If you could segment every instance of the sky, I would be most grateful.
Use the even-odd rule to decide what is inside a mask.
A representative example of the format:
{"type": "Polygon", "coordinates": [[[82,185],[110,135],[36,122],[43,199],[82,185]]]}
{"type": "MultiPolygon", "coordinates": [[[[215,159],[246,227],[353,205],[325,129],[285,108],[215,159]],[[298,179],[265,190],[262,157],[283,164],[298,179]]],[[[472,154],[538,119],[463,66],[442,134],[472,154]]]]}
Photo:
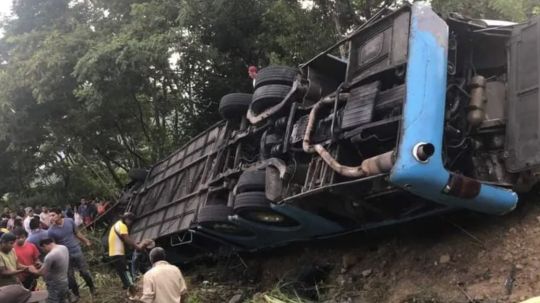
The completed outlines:
{"type": "Polygon", "coordinates": [[[10,9],[12,4],[12,0],[0,0],[0,13],[3,17],[4,16],[10,13],[10,9]]]}

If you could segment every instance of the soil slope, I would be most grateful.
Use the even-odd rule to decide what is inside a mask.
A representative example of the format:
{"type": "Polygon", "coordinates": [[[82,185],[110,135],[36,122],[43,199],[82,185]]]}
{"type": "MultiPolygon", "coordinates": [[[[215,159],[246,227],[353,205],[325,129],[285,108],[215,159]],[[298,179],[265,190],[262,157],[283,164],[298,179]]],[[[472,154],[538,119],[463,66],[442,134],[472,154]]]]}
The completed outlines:
{"type": "Polygon", "coordinates": [[[191,302],[269,302],[268,297],[275,293],[285,293],[294,302],[361,302],[365,303],[406,302],[519,302],[527,298],[540,295],[540,255],[540,198],[536,193],[520,198],[524,202],[514,212],[502,217],[489,216],[464,211],[374,231],[358,233],[335,239],[314,243],[299,243],[258,253],[230,257],[211,264],[192,264],[184,269],[192,290],[191,302]]]}

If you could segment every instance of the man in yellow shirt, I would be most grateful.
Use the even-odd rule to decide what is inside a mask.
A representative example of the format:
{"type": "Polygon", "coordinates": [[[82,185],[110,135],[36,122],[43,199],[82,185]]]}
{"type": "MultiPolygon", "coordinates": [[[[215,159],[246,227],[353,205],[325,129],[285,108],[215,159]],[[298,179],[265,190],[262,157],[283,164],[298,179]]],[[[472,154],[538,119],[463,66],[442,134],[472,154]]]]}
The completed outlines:
{"type": "Polygon", "coordinates": [[[4,233],[0,238],[0,286],[4,286],[14,284],[19,284],[19,281],[17,277],[18,274],[28,271],[28,267],[20,265],[17,261],[15,252],[13,248],[14,244],[16,240],[16,236],[11,233],[4,233]]]}
{"type": "Polygon", "coordinates": [[[108,238],[109,256],[111,259],[116,271],[122,282],[124,289],[128,289],[130,296],[134,293],[135,289],[133,280],[127,266],[127,262],[125,252],[126,249],[125,244],[139,251],[144,248],[134,242],[129,235],[129,228],[135,219],[135,215],[131,212],[127,212],[114,224],[112,226],[109,232],[108,238]]]}
{"type": "Polygon", "coordinates": [[[149,256],[153,267],[149,271],[144,274],[143,285],[143,294],[140,299],[141,302],[146,303],[182,303],[182,297],[186,295],[187,289],[185,281],[179,268],[166,262],[166,255],[164,249],[160,247],[156,247],[150,252],[149,256]]]}

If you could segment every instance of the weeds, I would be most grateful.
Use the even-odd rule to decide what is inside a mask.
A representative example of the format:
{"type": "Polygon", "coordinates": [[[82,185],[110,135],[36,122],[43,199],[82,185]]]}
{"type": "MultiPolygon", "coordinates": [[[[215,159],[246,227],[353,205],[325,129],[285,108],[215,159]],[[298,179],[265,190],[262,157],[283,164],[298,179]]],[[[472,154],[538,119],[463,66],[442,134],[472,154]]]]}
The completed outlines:
{"type": "MultiPolygon", "coordinates": [[[[126,293],[122,288],[119,278],[108,264],[102,262],[104,250],[101,240],[103,233],[102,229],[86,230],[86,235],[92,242],[92,246],[84,249],[87,260],[97,289],[98,295],[93,302],[88,289],[78,274],[75,274],[81,289],[81,303],[125,303],[130,302],[127,298],[126,293]]],[[[267,291],[257,293],[244,300],[244,303],[307,303],[311,301],[303,299],[296,293],[292,284],[280,281],[271,289],[267,291]]],[[[238,286],[227,286],[221,285],[217,287],[198,287],[195,285],[190,285],[188,296],[185,302],[190,303],[212,303],[219,302],[229,296],[231,297],[238,292],[238,286]]],[[[250,287],[241,286],[240,289],[244,290],[250,287]]],[[[41,288],[45,290],[45,285],[41,283],[41,288]]],[[[247,292],[253,294],[253,288],[247,292]]]]}
{"type": "Polygon", "coordinates": [[[311,302],[300,298],[297,293],[291,294],[288,292],[284,291],[286,284],[280,281],[275,285],[273,289],[265,292],[255,294],[252,299],[247,300],[246,303],[304,303],[311,302]]]}
{"type": "Polygon", "coordinates": [[[194,291],[190,291],[186,302],[189,303],[202,303],[204,302],[203,298],[204,298],[203,294],[201,294],[201,292],[197,290],[192,290],[194,291]]]}

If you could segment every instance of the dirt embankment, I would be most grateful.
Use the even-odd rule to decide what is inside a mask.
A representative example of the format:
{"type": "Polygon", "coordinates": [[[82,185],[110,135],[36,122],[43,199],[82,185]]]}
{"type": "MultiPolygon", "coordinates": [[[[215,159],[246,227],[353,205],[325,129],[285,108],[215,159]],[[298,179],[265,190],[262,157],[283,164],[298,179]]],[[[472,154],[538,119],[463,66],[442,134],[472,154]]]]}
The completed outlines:
{"type": "Polygon", "coordinates": [[[377,303],[392,302],[517,302],[540,294],[540,196],[530,195],[521,199],[527,201],[512,213],[503,217],[486,216],[468,212],[460,212],[376,231],[366,232],[317,243],[300,243],[259,253],[232,257],[207,267],[197,264],[185,269],[194,291],[195,302],[269,302],[267,294],[284,293],[292,300],[282,302],[358,302],[377,303]]]}

